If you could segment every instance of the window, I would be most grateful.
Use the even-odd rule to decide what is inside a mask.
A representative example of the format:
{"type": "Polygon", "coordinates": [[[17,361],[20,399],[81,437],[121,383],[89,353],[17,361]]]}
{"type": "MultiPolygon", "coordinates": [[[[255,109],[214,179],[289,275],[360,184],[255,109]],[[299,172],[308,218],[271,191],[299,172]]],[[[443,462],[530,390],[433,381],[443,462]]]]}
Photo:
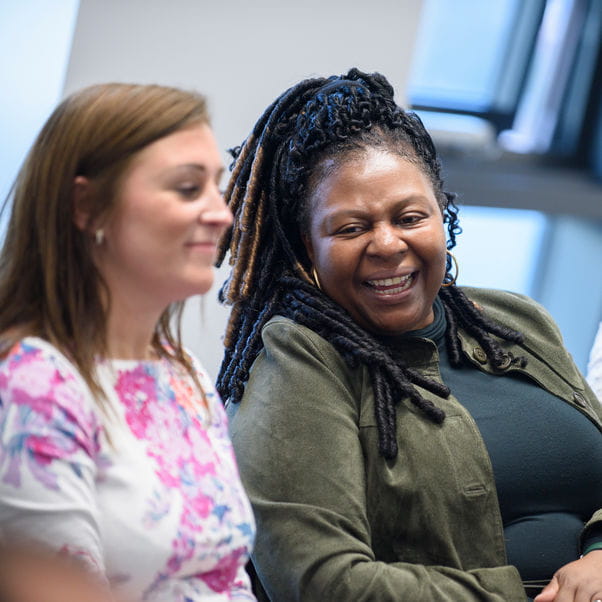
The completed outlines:
{"type": "Polygon", "coordinates": [[[426,108],[485,116],[500,129],[511,126],[534,47],[536,34],[542,19],[544,4],[543,0],[489,0],[485,3],[478,0],[425,0],[409,89],[410,101],[415,108],[426,108]]]}
{"type": "Polygon", "coordinates": [[[596,154],[591,150],[602,145],[599,135],[594,137],[588,124],[602,121],[601,97],[602,81],[602,2],[598,0],[455,0],[425,0],[408,95],[413,109],[480,116],[493,126],[501,149],[517,153],[533,153],[568,159],[576,165],[592,168],[602,179],[596,154]]]}
{"type": "Polygon", "coordinates": [[[537,285],[536,268],[546,231],[547,219],[540,212],[470,206],[462,206],[459,215],[463,231],[458,237],[456,247],[453,251],[459,265],[458,284],[508,290],[532,296],[537,285]]]}
{"type": "Polygon", "coordinates": [[[407,96],[430,131],[443,158],[444,176],[451,189],[460,193],[460,221],[464,230],[454,251],[460,266],[459,284],[506,289],[527,294],[543,304],[554,317],[578,366],[583,370],[601,316],[602,280],[598,263],[602,252],[602,188],[591,175],[602,181],[602,0],[424,0],[422,19],[407,96]]]}
{"type": "Polygon", "coordinates": [[[27,0],[27,2],[0,2],[0,51],[5,59],[0,62],[0,79],[3,89],[0,99],[0,199],[4,201],[12,185],[20,165],[39,130],[61,96],[64,78],[80,0],[64,0],[58,3],[47,0],[27,0]]]}

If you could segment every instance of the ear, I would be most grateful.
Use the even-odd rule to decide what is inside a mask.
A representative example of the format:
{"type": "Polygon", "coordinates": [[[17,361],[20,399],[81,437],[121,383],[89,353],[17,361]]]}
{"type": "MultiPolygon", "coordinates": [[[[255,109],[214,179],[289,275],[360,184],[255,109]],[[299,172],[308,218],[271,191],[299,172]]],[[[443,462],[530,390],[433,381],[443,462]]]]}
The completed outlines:
{"type": "Polygon", "coordinates": [[[82,231],[87,230],[89,226],[90,211],[89,202],[89,197],[92,185],[89,179],[84,176],[76,176],[73,181],[72,192],[73,221],[76,227],[82,231]]]}

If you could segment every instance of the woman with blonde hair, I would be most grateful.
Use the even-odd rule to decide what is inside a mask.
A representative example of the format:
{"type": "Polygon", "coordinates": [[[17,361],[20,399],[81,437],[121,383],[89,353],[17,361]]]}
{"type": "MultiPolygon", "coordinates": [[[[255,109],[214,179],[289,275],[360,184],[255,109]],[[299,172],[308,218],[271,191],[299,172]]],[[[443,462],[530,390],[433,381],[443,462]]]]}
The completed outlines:
{"type": "Polygon", "coordinates": [[[157,85],[106,84],[89,87],[65,99],[47,120],[20,172],[10,198],[12,211],[0,260],[0,527],[5,542],[35,541],[79,558],[132,599],[179,601],[254,599],[244,569],[254,538],[254,520],[238,475],[221,403],[205,371],[182,347],[178,330],[184,300],[211,288],[218,239],[233,219],[218,189],[224,167],[208,120],[205,98],[197,94],[157,85]]]}

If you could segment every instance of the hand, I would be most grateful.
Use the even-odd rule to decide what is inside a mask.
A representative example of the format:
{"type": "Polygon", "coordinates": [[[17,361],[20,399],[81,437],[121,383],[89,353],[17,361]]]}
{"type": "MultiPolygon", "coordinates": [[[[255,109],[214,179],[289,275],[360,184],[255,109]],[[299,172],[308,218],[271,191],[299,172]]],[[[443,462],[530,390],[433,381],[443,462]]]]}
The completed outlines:
{"type": "Polygon", "coordinates": [[[583,557],[560,568],[555,574],[550,582],[534,600],[534,602],[593,602],[597,600],[602,600],[602,550],[594,550],[583,557]]]}

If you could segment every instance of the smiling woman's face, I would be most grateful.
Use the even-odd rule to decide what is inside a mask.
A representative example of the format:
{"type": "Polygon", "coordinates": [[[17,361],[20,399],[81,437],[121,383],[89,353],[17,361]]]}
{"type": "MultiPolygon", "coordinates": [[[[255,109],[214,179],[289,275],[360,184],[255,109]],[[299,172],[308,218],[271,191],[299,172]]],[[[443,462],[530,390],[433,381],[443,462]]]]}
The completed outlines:
{"type": "Polygon", "coordinates": [[[221,156],[209,125],[202,124],[178,131],[154,142],[138,153],[125,176],[117,196],[117,210],[104,226],[105,241],[95,248],[96,263],[113,296],[119,292],[131,299],[140,298],[157,303],[161,307],[195,294],[202,294],[208,291],[213,281],[213,270],[219,238],[232,221],[232,216],[223,199],[219,187],[223,169],[221,156]]]}
{"type": "Polygon", "coordinates": [[[307,250],[325,293],[350,313],[356,322],[365,329],[376,334],[397,334],[425,327],[433,321],[433,303],[445,274],[446,242],[442,216],[431,182],[418,165],[399,156],[379,149],[367,149],[365,153],[350,158],[328,173],[314,188],[309,200],[311,213],[309,234],[304,239],[307,250]]]}

